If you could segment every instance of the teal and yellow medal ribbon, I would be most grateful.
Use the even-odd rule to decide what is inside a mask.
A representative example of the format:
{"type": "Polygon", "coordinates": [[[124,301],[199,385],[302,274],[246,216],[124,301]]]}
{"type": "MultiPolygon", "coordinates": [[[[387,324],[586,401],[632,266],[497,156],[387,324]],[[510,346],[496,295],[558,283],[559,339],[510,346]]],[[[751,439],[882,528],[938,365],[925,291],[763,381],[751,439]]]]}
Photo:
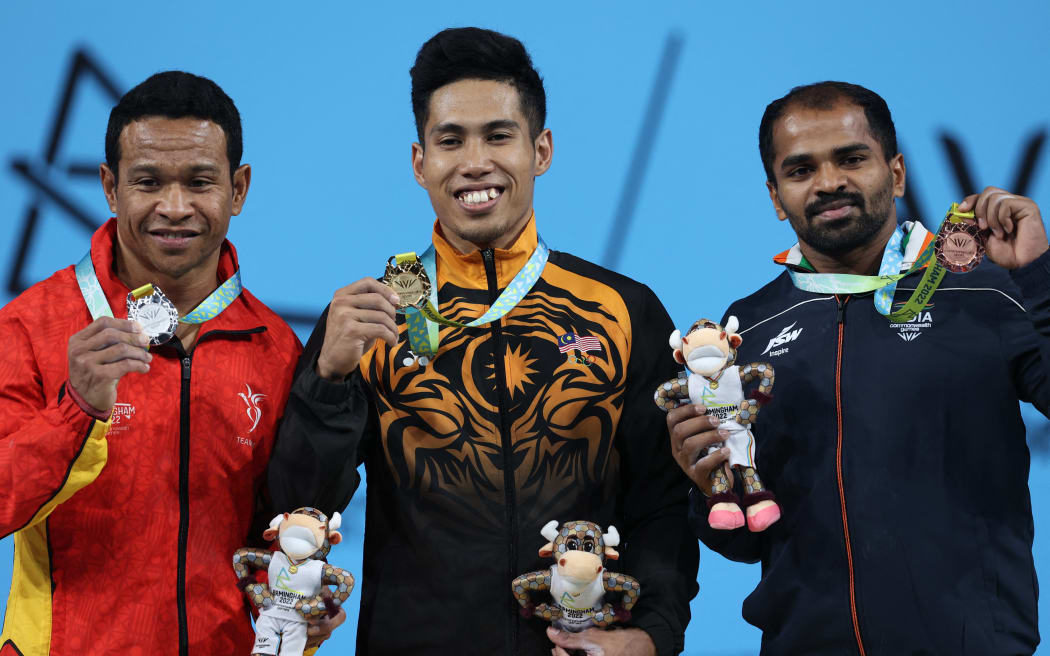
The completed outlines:
{"type": "Polygon", "coordinates": [[[410,264],[415,261],[419,261],[431,283],[429,297],[419,308],[409,307],[402,310],[406,317],[407,331],[411,350],[417,356],[425,356],[431,358],[437,354],[439,345],[438,324],[460,328],[472,328],[486,325],[503,317],[523,299],[539,279],[549,257],[549,248],[539,236],[536,248],[526,263],[492,305],[481,317],[466,323],[458,322],[444,317],[438,309],[436,259],[435,251],[432,245],[418,258],[414,252],[399,254],[393,257],[398,264],[410,264]]]}
{"type": "MultiPolygon", "coordinates": [[[[887,244],[880,267],[880,275],[870,276],[847,274],[828,274],[800,272],[789,269],[789,274],[796,287],[805,291],[835,294],[859,294],[875,291],[875,304],[878,311],[892,323],[908,322],[928,305],[947,271],[935,258],[935,240],[931,240],[907,271],[899,273],[903,255],[901,247],[903,234],[899,225],[887,244]],[[898,281],[924,268],[926,269],[916,288],[900,309],[891,312],[891,305],[898,281]]],[[[944,222],[958,223],[974,218],[973,212],[960,212],[954,202],[945,216],[944,222]]]]}
{"type": "MultiPolygon", "coordinates": [[[[239,268],[234,274],[215,290],[190,313],[179,319],[179,323],[192,324],[200,324],[217,316],[230,305],[240,294],[243,289],[239,268]]],[[[75,274],[83,297],[93,319],[97,319],[103,316],[114,317],[97,277],[89,251],[75,267],[75,274]]],[[[131,291],[132,296],[137,299],[154,293],[153,284],[148,284],[131,291]]]]}

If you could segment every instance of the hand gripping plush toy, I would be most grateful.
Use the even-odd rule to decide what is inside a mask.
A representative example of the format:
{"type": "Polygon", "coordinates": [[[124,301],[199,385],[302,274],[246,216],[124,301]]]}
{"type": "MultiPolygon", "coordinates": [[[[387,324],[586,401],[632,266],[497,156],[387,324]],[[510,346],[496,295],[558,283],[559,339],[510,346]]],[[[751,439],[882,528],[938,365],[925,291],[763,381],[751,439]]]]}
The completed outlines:
{"type": "MultiPolygon", "coordinates": [[[[737,350],[743,339],[737,334],[738,320],[730,316],[725,327],[706,319],[697,320],[684,337],[675,329],[669,340],[677,362],[686,365],[688,372],[659,386],[655,394],[655,403],[666,412],[688,401],[706,406],[708,415],[720,418],[719,428],[729,432],[724,444],[731,450],[727,465],[734,468],[743,481],[745,492],[742,503],[747,509],[746,523],[751,531],[763,531],[781,517],[773,493],[765,488],[759,477],[754,464],[755,441],[749,427],[755,420],[762,405],[769,401],[774,379],[773,366],[768,363],[752,363],[742,367],[735,365],[737,350]],[[745,398],[743,387],[752,380],[758,380],[758,387],[745,398]]],[[[719,467],[711,472],[708,504],[710,527],[717,529],[730,530],[744,526],[745,518],[740,506],[742,500],[732,491],[726,467],[719,467]]],[[[710,453],[722,447],[722,442],[708,448],[710,453]]]]}
{"type": "Polygon", "coordinates": [[[244,590],[251,602],[260,612],[256,625],[256,638],[252,655],[277,655],[279,643],[281,656],[302,655],[307,639],[307,620],[336,615],[340,606],[349,596],[354,585],[354,578],[350,573],[327,563],[325,559],[331,547],[341,541],[339,512],[330,519],[317,509],[305,507],[275,517],[263,535],[264,540],[279,539],[280,551],[249,548],[241,548],[233,554],[233,567],[238,579],[238,586],[244,590]],[[268,584],[256,581],[250,571],[266,569],[268,573],[268,584]],[[328,589],[328,585],[335,586],[335,596],[328,589]]]}
{"type": "Polygon", "coordinates": [[[604,569],[604,559],[619,559],[618,553],[613,547],[619,544],[619,537],[615,527],[610,526],[605,534],[597,524],[584,521],[565,522],[559,530],[557,521],[550,521],[540,532],[548,541],[539,551],[540,557],[547,558],[555,555],[556,562],[552,567],[519,576],[512,583],[512,592],[522,607],[521,614],[525,617],[538,616],[567,631],[577,632],[593,626],[604,628],[616,621],[625,621],[630,618],[630,610],[637,600],[640,590],[639,584],[633,577],[604,569]],[[534,603],[530,597],[531,592],[549,590],[554,603],[534,603]],[[605,602],[606,592],[622,592],[621,603],[616,605],[605,602]]]}

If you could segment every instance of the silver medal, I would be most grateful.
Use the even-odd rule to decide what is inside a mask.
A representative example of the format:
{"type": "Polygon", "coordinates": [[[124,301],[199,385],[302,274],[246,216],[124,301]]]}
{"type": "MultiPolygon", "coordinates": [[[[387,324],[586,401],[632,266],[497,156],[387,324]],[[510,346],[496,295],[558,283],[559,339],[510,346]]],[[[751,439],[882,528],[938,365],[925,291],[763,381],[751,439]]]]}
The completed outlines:
{"type": "Polygon", "coordinates": [[[127,297],[128,320],[135,321],[141,325],[145,334],[149,337],[150,345],[158,345],[166,343],[174,336],[178,324],[179,314],[175,306],[163,293],[158,287],[154,286],[152,294],[145,295],[136,299],[130,292],[127,297]]]}

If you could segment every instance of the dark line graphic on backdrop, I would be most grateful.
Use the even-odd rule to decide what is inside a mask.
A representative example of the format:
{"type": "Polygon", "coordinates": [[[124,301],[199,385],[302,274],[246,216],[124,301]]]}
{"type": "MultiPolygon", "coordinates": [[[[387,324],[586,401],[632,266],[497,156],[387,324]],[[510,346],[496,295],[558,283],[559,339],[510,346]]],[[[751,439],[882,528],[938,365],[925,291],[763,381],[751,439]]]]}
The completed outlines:
{"type": "MultiPolygon", "coordinates": [[[[44,203],[52,203],[90,235],[105,221],[80,205],[73,196],[65,193],[59,180],[55,179],[58,174],[74,177],[98,178],[98,164],[90,161],[73,161],[63,164],[55,164],[63,143],[75,95],[82,82],[92,80],[99,84],[104,92],[115,104],[123,94],[113,78],[86,49],[78,48],[73,54],[64,82],[60,99],[48,132],[45,151],[42,157],[12,157],[9,162],[11,170],[34,191],[34,195],[24,214],[21,232],[8,275],[7,291],[15,296],[32,284],[25,280],[24,273],[27,258],[37,232],[41,208],[44,203]]],[[[309,312],[299,309],[287,309],[278,312],[288,323],[309,328],[313,326],[321,311],[309,312]]]]}
{"type": "Polygon", "coordinates": [[[602,266],[616,270],[623,252],[623,245],[628,233],[634,215],[641,186],[647,170],[674,76],[683,46],[684,40],[680,33],[672,31],[667,36],[650,97],[626,177],[602,261],[602,266]]]}
{"type": "MultiPolygon", "coordinates": [[[[54,164],[63,140],[71,108],[77,89],[85,78],[94,79],[115,104],[122,94],[113,79],[85,49],[78,48],[73,54],[63,86],[63,90],[48,135],[44,154],[38,166],[32,163],[34,158],[11,158],[10,168],[35,190],[34,198],[26,209],[21,233],[8,276],[7,289],[13,296],[21,293],[29,284],[24,278],[25,263],[39,222],[41,204],[45,198],[58,206],[90,234],[102,221],[92,217],[90,213],[77,206],[73,198],[62,191],[59,185],[49,179],[56,168],[54,164]]],[[[91,166],[92,175],[97,175],[97,166],[91,166]]],[[[77,175],[83,165],[77,163],[77,175]]]]}
{"type": "MultiPolygon", "coordinates": [[[[1026,195],[1038,165],[1047,136],[1046,128],[1035,132],[1026,140],[1013,182],[1008,190],[1019,195],[1026,195]]],[[[961,140],[949,133],[943,131],[939,137],[945,149],[951,169],[955,175],[957,185],[961,196],[977,193],[984,187],[978,188],[970,173],[971,169],[967,163],[961,140]]],[[[1005,183],[1000,181],[1000,185],[1005,183]]]]}
{"type": "MultiPolygon", "coordinates": [[[[906,220],[917,220],[924,224],[928,229],[935,230],[938,224],[929,225],[931,221],[936,221],[937,217],[925,215],[922,211],[923,204],[920,196],[917,190],[916,177],[912,169],[908,169],[906,181],[905,192],[903,196],[900,200],[906,210],[902,213],[898,205],[898,216],[906,220]]],[[[905,155],[904,161],[907,165],[908,159],[905,155]]],[[[900,152],[904,154],[904,149],[900,147],[900,152]]]]}

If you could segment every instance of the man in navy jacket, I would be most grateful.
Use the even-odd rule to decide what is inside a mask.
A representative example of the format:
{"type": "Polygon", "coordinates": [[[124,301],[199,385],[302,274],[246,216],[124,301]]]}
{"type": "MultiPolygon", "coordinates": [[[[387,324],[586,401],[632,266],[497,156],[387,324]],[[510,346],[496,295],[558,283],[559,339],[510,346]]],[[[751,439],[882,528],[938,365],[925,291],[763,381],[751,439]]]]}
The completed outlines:
{"type": "MultiPolygon", "coordinates": [[[[1036,574],[1032,558],[1033,523],[1028,486],[1029,456],[1018,400],[1032,402],[1044,415],[1050,413],[1050,253],[1039,209],[1032,200],[992,187],[962,200],[960,210],[974,212],[987,244],[985,261],[970,273],[948,273],[927,305],[912,320],[890,320],[885,314],[902,306],[922,283],[923,267],[884,291],[882,313],[874,302],[880,294],[807,291],[794,281],[812,273],[872,275],[909,271],[934,237],[915,221],[898,225],[894,200],[905,192],[905,168],[888,108],[877,94],[852,84],[826,82],[797,88],[767,107],[760,129],[760,145],[770,197],[780,220],[789,220],[800,242],[774,259],[788,269],[763,288],[729,307],[741,324],[737,363],[770,362],[777,373],[773,397],[755,423],[758,471],[777,497],[784,516],[764,532],[713,530],[707,523],[707,503],[699,488],[691,492],[691,520],[701,541],[732,560],[762,563],[762,581],[743,604],[744,619],[763,630],[762,654],[954,654],[1031,654],[1038,643],[1036,574]],[[900,264],[887,255],[894,248],[900,264]]],[[[727,457],[726,449],[707,450],[721,439],[700,406],[686,405],[667,414],[672,450],[680,466],[701,489],[727,457]]]]}

